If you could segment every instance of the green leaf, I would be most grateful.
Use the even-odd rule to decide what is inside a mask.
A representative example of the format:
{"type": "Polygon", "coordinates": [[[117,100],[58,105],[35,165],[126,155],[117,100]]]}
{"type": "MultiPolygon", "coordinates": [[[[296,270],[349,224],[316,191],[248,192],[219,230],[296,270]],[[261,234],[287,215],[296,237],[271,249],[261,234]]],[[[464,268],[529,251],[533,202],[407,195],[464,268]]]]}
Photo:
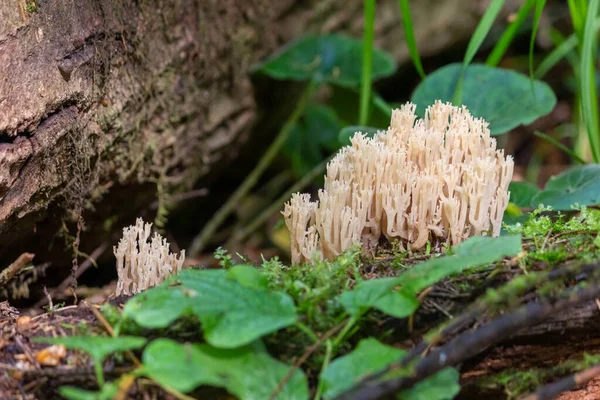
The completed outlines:
{"type": "MultiPolygon", "coordinates": [[[[319,36],[309,35],[291,43],[255,69],[275,79],[303,81],[315,81],[331,83],[347,87],[359,87],[361,80],[362,65],[358,60],[362,59],[363,46],[362,41],[347,36],[336,34],[319,36]]],[[[396,69],[394,59],[386,53],[380,50],[374,49],[372,71],[371,76],[372,80],[391,75],[396,69]]]]}
{"type": "Polygon", "coordinates": [[[551,207],[556,210],[569,210],[576,204],[583,206],[587,206],[600,204],[600,165],[596,164],[573,167],[562,173],[549,179],[543,191],[536,195],[532,201],[532,206],[536,206],[540,204],[551,207]]]}
{"type": "Polygon", "coordinates": [[[469,268],[494,262],[504,257],[516,255],[522,251],[521,242],[521,236],[488,237],[482,236],[475,236],[451,248],[454,254],[432,259],[419,264],[411,268],[398,278],[400,283],[410,287],[417,293],[444,278],[461,272],[469,268]]]}
{"type": "MultiPolygon", "coordinates": [[[[218,349],[206,344],[182,344],[166,339],[158,339],[149,344],[144,351],[142,373],[164,386],[183,392],[188,392],[201,385],[209,385],[223,388],[233,395],[243,400],[257,400],[268,399],[288,372],[290,367],[270,357],[261,345],[256,343],[252,345],[234,349],[218,349]]],[[[277,397],[277,399],[303,400],[308,398],[308,387],[306,378],[301,370],[296,370],[277,397]]]]}
{"type": "Polygon", "coordinates": [[[215,347],[232,348],[250,343],[264,335],[295,323],[297,316],[293,300],[286,294],[243,285],[239,281],[241,273],[230,278],[225,270],[186,270],[177,275],[181,285],[169,288],[161,287],[150,289],[128,301],[124,308],[123,315],[146,327],[155,328],[165,327],[181,316],[192,314],[197,316],[201,321],[205,339],[215,347]]]}
{"type": "Polygon", "coordinates": [[[406,353],[406,351],[385,345],[373,338],[368,338],[360,341],[356,347],[351,353],[333,360],[325,370],[320,374],[320,380],[323,385],[325,399],[331,399],[336,397],[354,385],[364,376],[380,371],[389,364],[402,358],[406,353]]]}
{"type": "MultiPolygon", "coordinates": [[[[482,118],[489,122],[492,135],[497,135],[505,133],[522,124],[528,124],[540,117],[549,113],[554,107],[556,103],[556,98],[552,90],[545,82],[533,80],[534,89],[533,93],[529,77],[511,70],[500,69],[478,64],[474,64],[466,67],[462,85],[463,103],[475,117],[482,118]]],[[[433,104],[435,100],[452,101],[453,94],[462,65],[454,63],[439,69],[427,77],[417,88],[413,94],[411,101],[417,105],[418,114],[423,115],[426,107],[433,104]]]]}
{"type": "Polygon", "coordinates": [[[68,386],[63,386],[59,388],[60,395],[70,400],[110,400],[114,399],[118,392],[118,381],[113,383],[109,383],[102,385],[100,392],[95,392],[83,390],[76,387],[68,386]]]}
{"type": "Polygon", "coordinates": [[[307,106],[305,112],[292,129],[288,138],[283,148],[283,152],[291,161],[294,174],[298,177],[304,176],[316,166],[324,160],[324,155],[336,151],[340,148],[340,144],[338,140],[338,132],[343,126],[332,108],[324,105],[311,104],[307,106]]]}
{"type": "Polygon", "coordinates": [[[521,236],[505,236],[497,238],[475,236],[458,245],[453,247],[454,254],[432,259],[417,265],[395,278],[383,278],[361,282],[351,291],[341,293],[340,301],[348,313],[356,318],[371,308],[375,308],[387,314],[400,318],[410,315],[417,309],[419,304],[416,296],[420,291],[444,278],[461,272],[469,268],[495,261],[505,256],[513,256],[521,252],[521,236]]]}
{"type": "Polygon", "coordinates": [[[267,289],[268,287],[269,281],[266,275],[260,272],[256,267],[249,265],[237,265],[232,268],[226,271],[226,278],[234,280],[246,287],[258,289],[267,289]]]}
{"type": "Polygon", "coordinates": [[[192,313],[189,305],[192,300],[189,298],[194,294],[188,291],[159,286],[145,291],[128,300],[123,310],[123,317],[134,321],[141,326],[148,328],[163,328],[169,326],[176,320],[181,317],[192,313]]]}
{"type": "Polygon", "coordinates": [[[37,342],[56,344],[61,344],[68,348],[82,350],[86,352],[91,356],[94,366],[96,377],[99,385],[103,387],[105,384],[104,376],[102,367],[102,363],[107,356],[113,353],[136,349],[142,347],[146,342],[146,338],[124,336],[114,337],[92,336],[73,336],[69,337],[58,337],[54,338],[46,337],[37,337],[33,339],[37,342]]]}
{"type": "Polygon", "coordinates": [[[510,202],[515,204],[519,207],[524,208],[532,208],[532,201],[533,197],[539,193],[540,189],[536,185],[526,182],[512,182],[509,184],[510,198],[510,202]]]}
{"type": "Polygon", "coordinates": [[[350,126],[342,128],[339,132],[338,139],[343,146],[350,145],[351,143],[350,139],[358,132],[365,134],[369,137],[371,137],[381,130],[377,128],[365,126],[350,126]]]}
{"type": "Polygon", "coordinates": [[[455,368],[447,367],[426,379],[416,384],[410,389],[404,391],[397,395],[397,400],[442,400],[453,399],[460,391],[461,387],[459,383],[460,374],[455,368]]]}
{"type": "Polygon", "coordinates": [[[341,303],[349,314],[355,317],[359,316],[370,308],[375,308],[397,318],[402,318],[411,315],[418,308],[419,303],[414,291],[404,289],[396,291],[393,289],[399,286],[399,277],[394,278],[383,278],[360,282],[352,291],[347,291],[342,293],[340,299],[341,303]]]}
{"type": "Polygon", "coordinates": [[[109,354],[140,348],[146,343],[146,339],[141,337],[120,336],[118,337],[92,336],[72,336],[68,337],[58,337],[54,338],[46,337],[37,337],[34,341],[53,344],[61,344],[68,348],[82,350],[89,354],[95,361],[102,362],[109,354]]]}
{"type": "MultiPolygon", "coordinates": [[[[358,382],[364,377],[382,370],[392,363],[398,361],[406,355],[406,351],[385,345],[373,338],[368,338],[360,341],[355,349],[351,353],[333,360],[329,366],[321,373],[320,380],[324,389],[324,397],[328,399],[335,398],[358,382]]],[[[397,398],[403,400],[443,400],[453,398],[460,390],[460,385],[458,384],[459,374],[454,368],[448,367],[420,382],[413,387],[398,394],[397,398]]],[[[402,373],[407,375],[408,369],[402,373]]]]}

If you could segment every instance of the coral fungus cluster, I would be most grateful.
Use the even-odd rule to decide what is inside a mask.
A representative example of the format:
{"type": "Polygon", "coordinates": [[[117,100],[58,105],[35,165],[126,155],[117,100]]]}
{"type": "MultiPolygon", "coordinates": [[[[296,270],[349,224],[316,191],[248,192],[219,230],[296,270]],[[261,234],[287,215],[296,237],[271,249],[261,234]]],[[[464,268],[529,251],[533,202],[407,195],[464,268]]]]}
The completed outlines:
{"type": "Polygon", "coordinates": [[[343,148],[328,165],[324,188],[318,191],[318,201],[312,202],[308,194],[294,194],[282,213],[291,235],[292,263],[311,261],[313,257],[331,259],[358,242],[368,247],[376,245],[382,237],[399,241],[400,245],[416,249],[422,248],[429,241],[446,241],[456,244],[473,235],[499,235],[503,216],[509,200],[508,186],[512,177],[514,164],[512,158],[496,147],[496,140],[490,136],[487,122],[470,116],[468,109],[438,102],[427,109],[423,119],[417,119],[414,104],[409,103],[393,111],[390,127],[370,138],[358,131],[351,140],[351,145],[343,148]]]}
{"type": "Polygon", "coordinates": [[[123,236],[117,246],[112,249],[117,260],[117,268],[118,278],[116,295],[129,295],[134,294],[159,284],[167,277],[172,274],[176,274],[182,269],[185,257],[185,249],[178,255],[170,253],[169,244],[160,234],[156,232],[149,243],[152,223],[144,223],[142,219],[138,218],[135,225],[123,228],[123,236]]]}

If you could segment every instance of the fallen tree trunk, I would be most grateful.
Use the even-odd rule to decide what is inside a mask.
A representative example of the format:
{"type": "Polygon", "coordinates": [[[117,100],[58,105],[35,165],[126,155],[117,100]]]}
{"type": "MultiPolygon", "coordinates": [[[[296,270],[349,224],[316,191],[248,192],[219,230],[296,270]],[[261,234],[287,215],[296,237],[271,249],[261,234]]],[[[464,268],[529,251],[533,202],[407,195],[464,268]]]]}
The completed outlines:
{"type": "MultiPolygon", "coordinates": [[[[206,179],[235,158],[257,120],[257,108],[249,75],[250,67],[290,39],[308,31],[345,31],[359,36],[362,30],[362,0],[295,1],[291,0],[206,1],[180,0],[167,1],[93,0],[85,2],[50,0],[5,0],[0,5],[0,260],[6,265],[26,250],[37,254],[36,261],[44,262],[50,237],[69,221],[83,228],[82,212],[93,216],[105,230],[120,229],[122,220],[154,201],[157,194],[185,190],[206,179]]],[[[411,3],[417,38],[422,55],[431,55],[469,36],[485,7],[485,1],[455,0],[440,2],[430,0],[411,3]]],[[[402,64],[408,57],[395,0],[378,2],[377,44],[392,52],[402,64]]],[[[79,243],[78,235],[71,233],[71,243],[79,243]]]]}

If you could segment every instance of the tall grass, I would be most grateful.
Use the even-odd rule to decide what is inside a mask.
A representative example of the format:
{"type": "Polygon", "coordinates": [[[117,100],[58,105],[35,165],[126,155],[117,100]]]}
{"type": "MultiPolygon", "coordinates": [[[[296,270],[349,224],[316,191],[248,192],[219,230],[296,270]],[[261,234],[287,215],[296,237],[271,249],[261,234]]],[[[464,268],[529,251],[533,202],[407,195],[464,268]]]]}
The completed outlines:
{"type": "MultiPolygon", "coordinates": [[[[582,36],[581,57],[580,71],[581,75],[580,84],[582,111],[582,115],[586,128],[593,159],[595,163],[600,162],[600,119],[598,113],[598,102],[595,78],[595,60],[594,60],[596,40],[594,27],[600,3],[600,0],[590,0],[587,10],[582,36]]],[[[576,6],[582,6],[580,3],[576,6]]]]}
{"type": "Polygon", "coordinates": [[[520,8],[514,20],[509,25],[503,33],[486,60],[486,64],[493,67],[497,66],[506,52],[506,51],[514,39],[519,29],[523,24],[527,18],[531,10],[536,3],[537,0],[527,0],[520,8]]]}
{"type": "Polygon", "coordinates": [[[399,4],[405,37],[406,44],[413,63],[417,71],[423,80],[426,76],[426,75],[423,69],[419,53],[417,48],[413,25],[408,0],[399,0],[399,4]]]}
{"type": "Polygon", "coordinates": [[[373,50],[375,15],[375,0],[364,0],[364,23],[363,46],[361,80],[360,102],[359,121],[359,125],[366,125],[369,118],[370,101],[372,86],[372,72],[373,50]]]}
{"type": "Polygon", "coordinates": [[[466,69],[473,59],[483,43],[505,2],[504,0],[493,0],[490,4],[481,19],[467,47],[463,61],[462,69],[457,82],[453,97],[453,103],[459,106],[462,102],[462,85],[464,73],[466,69]]]}

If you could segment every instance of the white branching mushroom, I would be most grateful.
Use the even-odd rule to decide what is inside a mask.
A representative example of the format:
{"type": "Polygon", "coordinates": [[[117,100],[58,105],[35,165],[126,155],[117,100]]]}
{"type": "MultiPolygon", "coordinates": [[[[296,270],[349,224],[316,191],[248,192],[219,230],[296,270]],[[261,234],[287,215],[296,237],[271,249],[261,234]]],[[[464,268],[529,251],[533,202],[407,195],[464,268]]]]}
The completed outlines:
{"type": "Polygon", "coordinates": [[[169,244],[161,235],[156,232],[149,243],[152,223],[144,223],[142,219],[138,218],[135,225],[123,228],[123,236],[119,242],[113,249],[117,262],[118,281],[115,295],[132,295],[161,283],[169,275],[178,273],[182,269],[185,256],[185,249],[179,255],[170,253],[169,244]]]}
{"type": "Polygon", "coordinates": [[[487,122],[471,116],[467,109],[438,102],[427,109],[424,119],[417,119],[414,104],[408,103],[392,113],[391,125],[387,131],[381,131],[372,138],[357,132],[351,140],[351,145],[343,148],[328,165],[324,188],[318,192],[318,201],[311,202],[308,194],[295,194],[282,212],[291,235],[292,263],[302,263],[317,257],[331,259],[358,242],[368,247],[376,245],[382,237],[399,241],[400,245],[416,249],[422,248],[428,241],[458,243],[473,235],[499,235],[503,216],[509,197],[508,186],[512,177],[514,164],[511,156],[505,156],[503,149],[496,149],[496,140],[490,136],[487,122]]]}

